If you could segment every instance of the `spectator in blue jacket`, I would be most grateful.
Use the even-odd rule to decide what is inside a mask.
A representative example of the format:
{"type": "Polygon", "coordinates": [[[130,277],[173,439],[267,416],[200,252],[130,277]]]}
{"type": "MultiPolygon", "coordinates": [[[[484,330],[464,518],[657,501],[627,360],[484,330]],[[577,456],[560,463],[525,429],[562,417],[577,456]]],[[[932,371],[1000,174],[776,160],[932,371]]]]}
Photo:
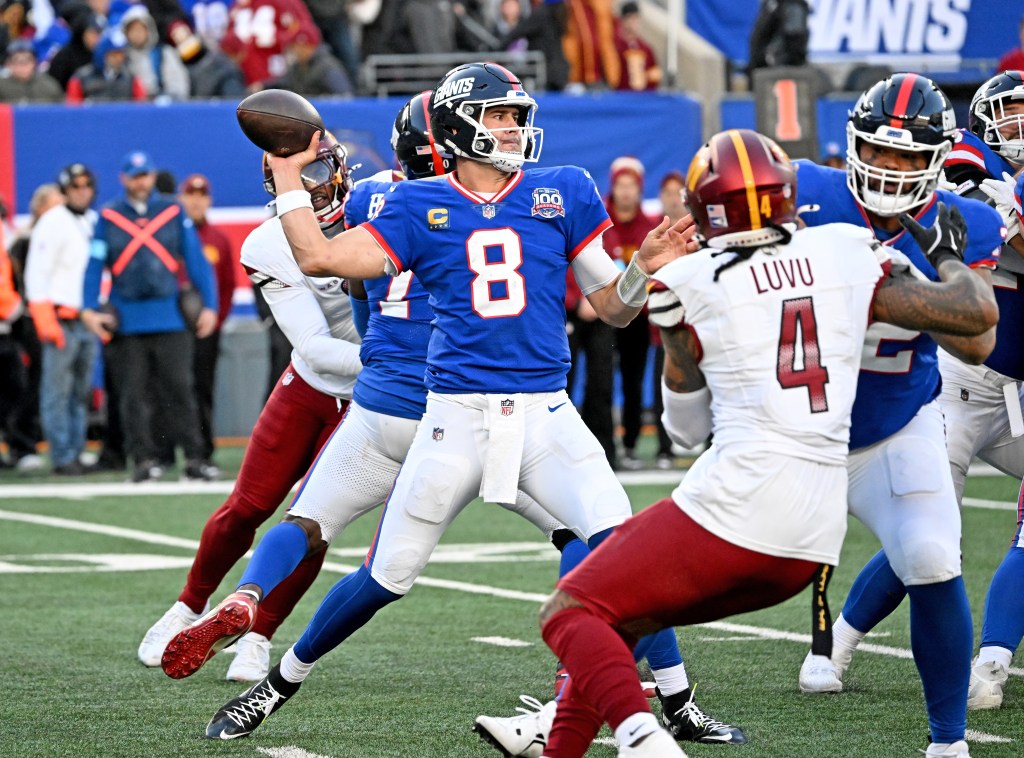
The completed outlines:
{"type": "Polygon", "coordinates": [[[88,328],[110,344],[111,374],[120,394],[119,413],[126,437],[126,452],[133,460],[132,482],[161,478],[163,470],[156,461],[158,447],[153,437],[151,416],[154,409],[164,404],[172,410],[162,415],[169,425],[160,431],[185,450],[187,479],[215,479],[216,469],[204,458],[192,372],[193,345],[182,309],[179,271],[183,265],[194,289],[200,293],[202,306],[193,328],[198,338],[209,336],[217,326],[217,292],[212,270],[204,255],[194,225],[174,199],[154,193],[156,168],[148,154],[138,151],[126,155],[120,176],[125,194],[103,207],[94,235],[85,277],[82,319],[88,328]],[[110,307],[100,311],[100,283],[104,269],[111,273],[110,307]]]}

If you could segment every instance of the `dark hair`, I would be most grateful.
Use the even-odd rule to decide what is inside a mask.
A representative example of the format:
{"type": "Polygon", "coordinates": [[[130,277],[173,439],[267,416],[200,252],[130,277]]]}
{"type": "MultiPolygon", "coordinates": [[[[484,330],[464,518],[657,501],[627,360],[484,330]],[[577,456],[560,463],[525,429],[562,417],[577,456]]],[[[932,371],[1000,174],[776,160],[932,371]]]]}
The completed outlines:
{"type": "Polygon", "coordinates": [[[633,0],[628,0],[621,5],[619,15],[622,17],[633,14],[638,14],[640,10],[638,3],[633,0]]]}

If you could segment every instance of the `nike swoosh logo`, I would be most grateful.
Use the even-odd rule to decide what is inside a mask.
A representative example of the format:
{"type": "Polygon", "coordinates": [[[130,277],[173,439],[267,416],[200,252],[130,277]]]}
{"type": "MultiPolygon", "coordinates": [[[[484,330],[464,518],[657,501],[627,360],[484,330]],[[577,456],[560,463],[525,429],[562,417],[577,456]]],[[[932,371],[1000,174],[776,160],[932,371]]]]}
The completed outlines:
{"type": "Polygon", "coordinates": [[[628,733],[627,737],[631,737],[644,725],[641,725],[636,727],[628,733]]]}
{"type": "Polygon", "coordinates": [[[552,407],[553,406],[548,406],[548,408],[549,412],[554,412],[566,404],[565,402],[562,403],[557,405],[552,407]]]}

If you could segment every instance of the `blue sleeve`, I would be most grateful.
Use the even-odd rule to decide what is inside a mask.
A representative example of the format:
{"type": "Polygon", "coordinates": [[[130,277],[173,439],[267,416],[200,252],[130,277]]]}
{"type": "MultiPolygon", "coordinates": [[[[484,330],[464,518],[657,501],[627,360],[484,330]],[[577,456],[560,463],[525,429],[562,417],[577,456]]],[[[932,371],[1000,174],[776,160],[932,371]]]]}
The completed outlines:
{"type": "Polygon", "coordinates": [[[195,288],[200,292],[205,307],[217,311],[218,305],[216,282],[211,265],[203,253],[198,234],[191,220],[184,216],[182,211],[182,251],[189,278],[195,288]]]}
{"type": "Polygon", "coordinates": [[[99,307],[99,299],[103,272],[106,262],[108,245],[103,237],[105,232],[105,222],[101,216],[95,227],[89,249],[89,259],[83,280],[83,308],[94,310],[99,307]]]}
{"type": "Polygon", "coordinates": [[[576,196],[572,198],[572,211],[570,216],[569,235],[567,242],[567,251],[571,256],[576,254],[599,234],[603,232],[612,225],[603,201],[590,174],[585,170],[574,168],[575,182],[568,181],[563,184],[567,191],[574,192],[576,196]]]}
{"type": "Polygon", "coordinates": [[[367,220],[366,207],[366,200],[367,192],[366,185],[370,183],[368,179],[356,184],[349,193],[345,201],[344,214],[346,228],[352,228],[367,220]]]}
{"type": "Polygon", "coordinates": [[[964,258],[966,265],[978,264],[995,265],[1002,245],[1004,243],[1006,230],[1004,222],[998,211],[980,200],[963,197],[940,190],[937,195],[948,204],[956,204],[960,206],[969,230],[964,258]]]}
{"type": "MultiPolygon", "coordinates": [[[[414,217],[409,209],[405,190],[414,183],[403,182],[392,185],[385,194],[380,212],[371,220],[361,225],[368,229],[390,258],[398,263],[401,271],[415,270],[415,258],[417,249],[427,246],[409,244],[408,235],[413,226],[408,220],[414,217]]],[[[444,209],[446,220],[448,211],[444,209]]]]}
{"type": "Polygon", "coordinates": [[[356,329],[361,338],[365,337],[370,316],[370,309],[369,300],[359,299],[350,295],[350,299],[352,310],[353,323],[356,329]]]}

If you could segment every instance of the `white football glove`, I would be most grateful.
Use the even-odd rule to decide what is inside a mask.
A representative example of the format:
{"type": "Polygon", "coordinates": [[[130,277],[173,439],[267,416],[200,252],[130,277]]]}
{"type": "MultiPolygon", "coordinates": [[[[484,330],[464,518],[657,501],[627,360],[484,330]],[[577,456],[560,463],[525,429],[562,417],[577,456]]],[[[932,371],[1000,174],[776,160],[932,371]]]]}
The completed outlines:
{"type": "Polygon", "coordinates": [[[994,206],[1003,218],[1007,228],[1007,240],[1021,233],[1019,219],[1014,206],[1015,202],[1014,193],[1016,181],[1009,173],[1004,171],[1002,175],[1002,180],[994,179],[985,179],[979,187],[993,202],[994,206]]]}
{"type": "Polygon", "coordinates": [[[939,189],[953,193],[956,193],[957,189],[957,185],[947,179],[943,170],[939,176],[937,187],[939,189]]]}

